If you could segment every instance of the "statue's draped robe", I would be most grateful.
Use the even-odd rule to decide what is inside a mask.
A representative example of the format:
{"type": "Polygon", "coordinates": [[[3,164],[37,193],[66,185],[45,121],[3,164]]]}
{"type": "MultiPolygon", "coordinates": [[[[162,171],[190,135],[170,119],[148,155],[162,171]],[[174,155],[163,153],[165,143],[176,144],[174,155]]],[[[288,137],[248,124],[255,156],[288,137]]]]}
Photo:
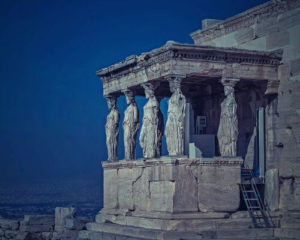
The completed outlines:
{"type": "Polygon", "coordinates": [[[163,115],[159,107],[158,116],[158,126],[157,139],[157,143],[156,156],[161,156],[162,140],[163,133],[164,129],[164,122],[163,115]]]}
{"type": "Polygon", "coordinates": [[[185,117],[186,99],[184,95],[180,92],[176,92],[175,91],[169,100],[168,105],[168,117],[167,119],[165,132],[166,140],[168,151],[170,156],[183,155],[184,149],[184,123],[185,117]]]}
{"type": "Polygon", "coordinates": [[[221,111],[220,122],[218,131],[217,135],[218,135],[219,148],[221,156],[237,156],[237,149],[238,129],[237,106],[235,99],[233,94],[229,94],[223,101],[221,105],[221,111]]]}
{"type": "Polygon", "coordinates": [[[112,109],[110,113],[108,114],[106,123],[105,127],[106,133],[106,141],[108,157],[108,161],[116,161],[117,159],[118,136],[119,134],[119,120],[120,116],[118,110],[116,109],[112,109]]]}
{"type": "Polygon", "coordinates": [[[125,159],[130,160],[134,159],[135,157],[136,139],[136,135],[138,130],[139,124],[139,118],[138,111],[137,107],[135,103],[131,103],[127,108],[124,114],[123,128],[124,134],[124,141],[125,159]]]}
{"type": "Polygon", "coordinates": [[[158,153],[160,153],[161,138],[161,134],[159,130],[160,125],[159,108],[159,102],[154,98],[150,98],[144,107],[144,111],[143,122],[142,126],[139,140],[140,142],[140,146],[142,147],[143,151],[143,156],[146,158],[150,158],[159,157],[158,153]]]}

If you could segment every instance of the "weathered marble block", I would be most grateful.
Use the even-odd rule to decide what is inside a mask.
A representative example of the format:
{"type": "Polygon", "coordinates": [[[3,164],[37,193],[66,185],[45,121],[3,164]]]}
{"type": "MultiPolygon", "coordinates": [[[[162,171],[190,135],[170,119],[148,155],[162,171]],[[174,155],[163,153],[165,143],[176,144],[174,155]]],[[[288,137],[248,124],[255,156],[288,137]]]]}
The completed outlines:
{"type": "Polygon", "coordinates": [[[142,160],[112,162],[114,163],[103,162],[104,176],[104,206],[103,213],[108,211],[117,213],[124,212],[142,211],[148,213],[158,212],[179,213],[202,212],[231,212],[235,211],[239,208],[240,198],[239,184],[241,180],[240,177],[240,166],[243,160],[237,157],[229,158],[193,159],[173,157],[163,157],[161,158],[142,160]]]}
{"type": "Polygon", "coordinates": [[[55,210],[55,231],[60,231],[64,230],[66,222],[66,219],[70,219],[74,218],[76,213],[76,209],[72,207],[56,207],[55,210]]]}

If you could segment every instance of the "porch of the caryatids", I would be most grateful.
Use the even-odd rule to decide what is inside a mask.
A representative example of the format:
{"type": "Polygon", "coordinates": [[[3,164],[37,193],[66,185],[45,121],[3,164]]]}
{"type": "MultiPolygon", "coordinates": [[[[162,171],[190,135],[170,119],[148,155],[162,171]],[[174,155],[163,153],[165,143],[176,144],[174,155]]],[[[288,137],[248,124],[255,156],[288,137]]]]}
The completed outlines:
{"type": "Polygon", "coordinates": [[[117,161],[118,160],[117,153],[118,146],[119,126],[119,122],[120,116],[119,112],[117,108],[116,101],[117,100],[116,96],[110,95],[105,97],[107,101],[108,107],[110,109],[110,113],[107,115],[107,119],[105,127],[106,137],[106,142],[108,158],[107,160],[111,162],[117,161]]]}
{"type": "Polygon", "coordinates": [[[181,83],[182,77],[175,76],[177,77],[171,77],[168,79],[170,88],[172,94],[168,102],[168,112],[166,125],[165,132],[167,146],[168,152],[170,156],[179,156],[184,154],[184,127],[185,119],[186,99],[181,90],[181,83]]]}
{"type": "Polygon", "coordinates": [[[150,83],[146,83],[142,85],[145,91],[145,95],[148,100],[143,109],[144,110],[143,115],[143,121],[139,139],[141,148],[143,149],[143,154],[144,158],[153,158],[160,157],[161,140],[162,134],[161,130],[162,124],[161,114],[159,106],[159,102],[155,95],[155,90],[158,84],[150,83]]]}
{"type": "Polygon", "coordinates": [[[123,91],[123,92],[126,98],[126,101],[128,105],[127,109],[125,110],[123,124],[124,143],[125,159],[127,160],[131,160],[135,159],[136,151],[136,137],[139,126],[139,114],[138,110],[133,93],[131,90],[127,89],[123,91]]]}
{"type": "Polygon", "coordinates": [[[220,121],[218,130],[217,135],[219,146],[221,156],[232,157],[237,157],[237,143],[239,131],[238,130],[237,104],[235,98],[234,87],[239,80],[240,79],[224,78],[221,81],[224,87],[225,98],[221,104],[221,108],[220,121]]]}

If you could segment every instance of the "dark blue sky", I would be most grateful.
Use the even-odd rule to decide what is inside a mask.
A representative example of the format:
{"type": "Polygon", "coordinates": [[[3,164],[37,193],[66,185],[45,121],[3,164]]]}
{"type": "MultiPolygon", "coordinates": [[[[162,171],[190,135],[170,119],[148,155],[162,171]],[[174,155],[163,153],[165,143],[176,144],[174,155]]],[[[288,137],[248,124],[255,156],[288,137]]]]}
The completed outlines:
{"type": "MultiPolygon", "coordinates": [[[[0,99],[0,176],[3,181],[13,178],[21,179],[50,177],[71,177],[79,174],[92,176],[99,173],[101,161],[106,159],[104,125],[107,112],[106,103],[102,96],[102,85],[94,73],[99,69],[119,61],[130,55],[147,51],[162,45],[168,40],[189,43],[193,43],[188,34],[201,28],[201,20],[205,18],[224,19],[263,2],[265,0],[209,0],[166,1],[162,0],[145,1],[141,0],[105,0],[69,0],[1,0],[0,5],[0,70],[1,76],[0,99]]],[[[119,100],[121,114],[125,106],[124,99],[119,100]]],[[[145,101],[138,101],[141,109],[145,101]]]]}

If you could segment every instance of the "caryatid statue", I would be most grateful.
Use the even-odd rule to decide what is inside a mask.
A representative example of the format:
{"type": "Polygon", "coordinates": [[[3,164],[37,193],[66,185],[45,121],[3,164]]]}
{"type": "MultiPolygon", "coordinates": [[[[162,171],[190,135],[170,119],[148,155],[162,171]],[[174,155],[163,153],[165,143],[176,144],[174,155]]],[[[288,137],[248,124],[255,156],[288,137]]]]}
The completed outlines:
{"type": "Polygon", "coordinates": [[[110,108],[110,113],[108,114],[106,123],[105,127],[106,133],[106,141],[108,157],[108,161],[112,162],[118,160],[117,155],[118,142],[119,128],[119,121],[120,115],[117,109],[116,102],[116,97],[114,96],[107,96],[106,98],[107,100],[109,110],[110,108]]]}
{"type": "MultiPolygon", "coordinates": [[[[158,136],[157,134],[158,143],[157,143],[158,145],[156,153],[157,156],[161,156],[162,144],[162,138],[164,130],[164,125],[163,112],[162,114],[161,110],[159,106],[158,118],[158,136]]],[[[158,103],[158,105],[160,105],[160,102],[162,98],[161,96],[159,97],[157,97],[158,103]]]]}
{"type": "Polygon", "coordinates": [[[182,78],[176,77],[169,79],[170,91],[173,93],[168,102],[168,112],[166,125],[165,132],[167,147],[170,156],[179,156],[184,154],[184,124],[185,120],[186,98],[182,93],[180,84],[182,78]]]}
{"type": "Polygon", "coordinates": [[[233,157],[237,156],[237,151],[238,129],[237,106],[234,93],[234,87],[238,80],[239,79],[222,79],[222,83],[224,87],[225,98],[221,104],[221,110],[220,121],[217,135],[218,139],[220,153],[222,157],[223,156],[233,157]]]}
{"type": "Polygon", "coordinates": [[[139,115],[138,110],[133,94],[133,92],[129,90],[126,90],[122,92],[124,92],[128,106],[124,114],[123,126],[124,136],[124,142],[125,158],[126,160],[130,160],[135,159],[136,143],[136,137],[139,125],[139,115]]]}
{"type": "Polygon", "coordinates": [[[141,148],[143,149],[143,154],[144,158],[151,158],[160,157],[161,139],[162,135],[161,130],[161,119],[159,106],[159,102],[154,94],[155,86],[153,83],[145,83],[143,85],[145,92],[146,97],[148,100],[143,109],[144,109],[143,122],[139,139],[141,148]]]}

